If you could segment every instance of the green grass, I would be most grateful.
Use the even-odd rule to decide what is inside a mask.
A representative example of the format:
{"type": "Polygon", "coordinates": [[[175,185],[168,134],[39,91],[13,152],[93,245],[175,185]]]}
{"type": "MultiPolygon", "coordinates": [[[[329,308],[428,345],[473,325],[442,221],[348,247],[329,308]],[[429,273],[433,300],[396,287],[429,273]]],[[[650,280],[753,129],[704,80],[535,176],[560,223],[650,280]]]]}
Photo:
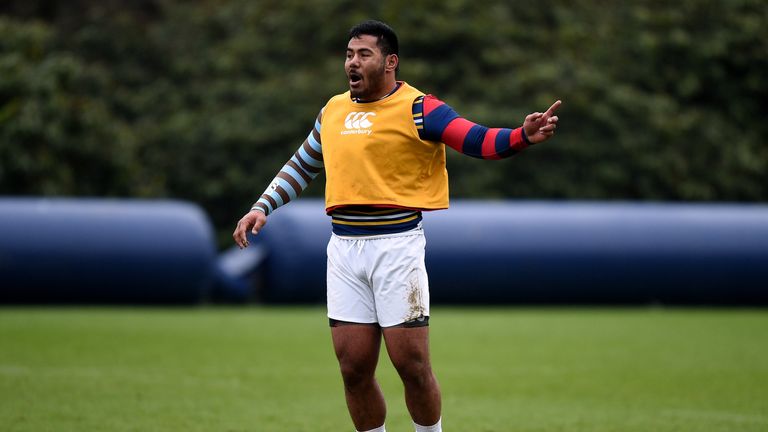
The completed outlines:
{"type": "MultiPolygon", "coordinates": [[[[347,413],[323,308],[230,308],[148,309],[102,308],[5,308],[0,308],[0,431],[354,431],[347,413]]],[[[445,431],[595,432],[736,431],[768,431],[768,310],[634,309],[458,309],[434,308],[431,328],[433,363],[443,390],[445,431]]],[[[388,432],[412,431],[396,374],[383,353],[378,375],[388,402],[388,432]]]]}

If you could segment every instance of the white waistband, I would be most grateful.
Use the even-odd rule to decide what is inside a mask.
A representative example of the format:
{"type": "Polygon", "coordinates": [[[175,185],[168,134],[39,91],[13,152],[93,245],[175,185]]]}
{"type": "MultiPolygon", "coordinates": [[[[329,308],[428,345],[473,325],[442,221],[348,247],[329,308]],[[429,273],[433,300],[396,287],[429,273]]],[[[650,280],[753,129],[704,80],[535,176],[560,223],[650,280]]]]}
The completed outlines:
{"type": "Polygon", "coordinates": [[[338,235],[332,232],[332,236],[342,240],[348,240],[352,241],[357,240],[374,240],[399,237],[418,235],[423,235],[423,231],[422,224],[420,223],[414,228],[406,231],[400,232],[383,234],[371,235],[350,236],[346,236],[338,235]]]}

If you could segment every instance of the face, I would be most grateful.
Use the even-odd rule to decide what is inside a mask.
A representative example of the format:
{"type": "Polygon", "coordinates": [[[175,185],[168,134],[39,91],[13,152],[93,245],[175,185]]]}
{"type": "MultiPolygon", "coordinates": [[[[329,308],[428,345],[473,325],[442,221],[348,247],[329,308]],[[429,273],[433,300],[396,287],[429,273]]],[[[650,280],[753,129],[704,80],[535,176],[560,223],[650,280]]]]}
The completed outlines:
{"type": "Polygon", "coordinates": [[[386,94],[392,89],[387,87],[387,73],[392,63],[397,61],[397,55],[384,56],[377,44],[377,37],[369,35],[361,35],[360,37],[350,39],[346,52],[345,70],[348,78],[352,97],[367,100],[373,100],[386,94]]]}

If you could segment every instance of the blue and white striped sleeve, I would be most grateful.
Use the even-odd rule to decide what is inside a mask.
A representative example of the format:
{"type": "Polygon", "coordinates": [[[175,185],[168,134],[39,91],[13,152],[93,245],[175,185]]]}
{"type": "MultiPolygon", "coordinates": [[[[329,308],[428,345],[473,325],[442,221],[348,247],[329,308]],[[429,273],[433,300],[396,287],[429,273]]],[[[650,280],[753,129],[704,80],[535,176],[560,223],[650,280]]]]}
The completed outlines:
{"type": "Polygon", "coordinates": [[[307,188],[309,184],[324,168],[320,133],[323,110],[321,110],[316,119],[314,127],[305,140],[290,159],[281,169],[277,175],[251,209],[263,212],[268,215],[281,206],[286,204],[300,195],[303,190],[307,188]]]}

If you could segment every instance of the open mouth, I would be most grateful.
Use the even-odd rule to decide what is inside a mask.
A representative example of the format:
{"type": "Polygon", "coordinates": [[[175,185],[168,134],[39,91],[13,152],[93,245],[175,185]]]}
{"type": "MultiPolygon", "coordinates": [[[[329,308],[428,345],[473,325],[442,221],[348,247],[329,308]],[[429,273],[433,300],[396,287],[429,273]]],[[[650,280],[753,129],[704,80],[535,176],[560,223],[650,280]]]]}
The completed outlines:
{"type": "Polygon", "coordinates": [[[351,85],[355,85],[359,84],[362,79],[362,75],[356,72],[350,72],[349,75],[349,80],[351,85]]]}

